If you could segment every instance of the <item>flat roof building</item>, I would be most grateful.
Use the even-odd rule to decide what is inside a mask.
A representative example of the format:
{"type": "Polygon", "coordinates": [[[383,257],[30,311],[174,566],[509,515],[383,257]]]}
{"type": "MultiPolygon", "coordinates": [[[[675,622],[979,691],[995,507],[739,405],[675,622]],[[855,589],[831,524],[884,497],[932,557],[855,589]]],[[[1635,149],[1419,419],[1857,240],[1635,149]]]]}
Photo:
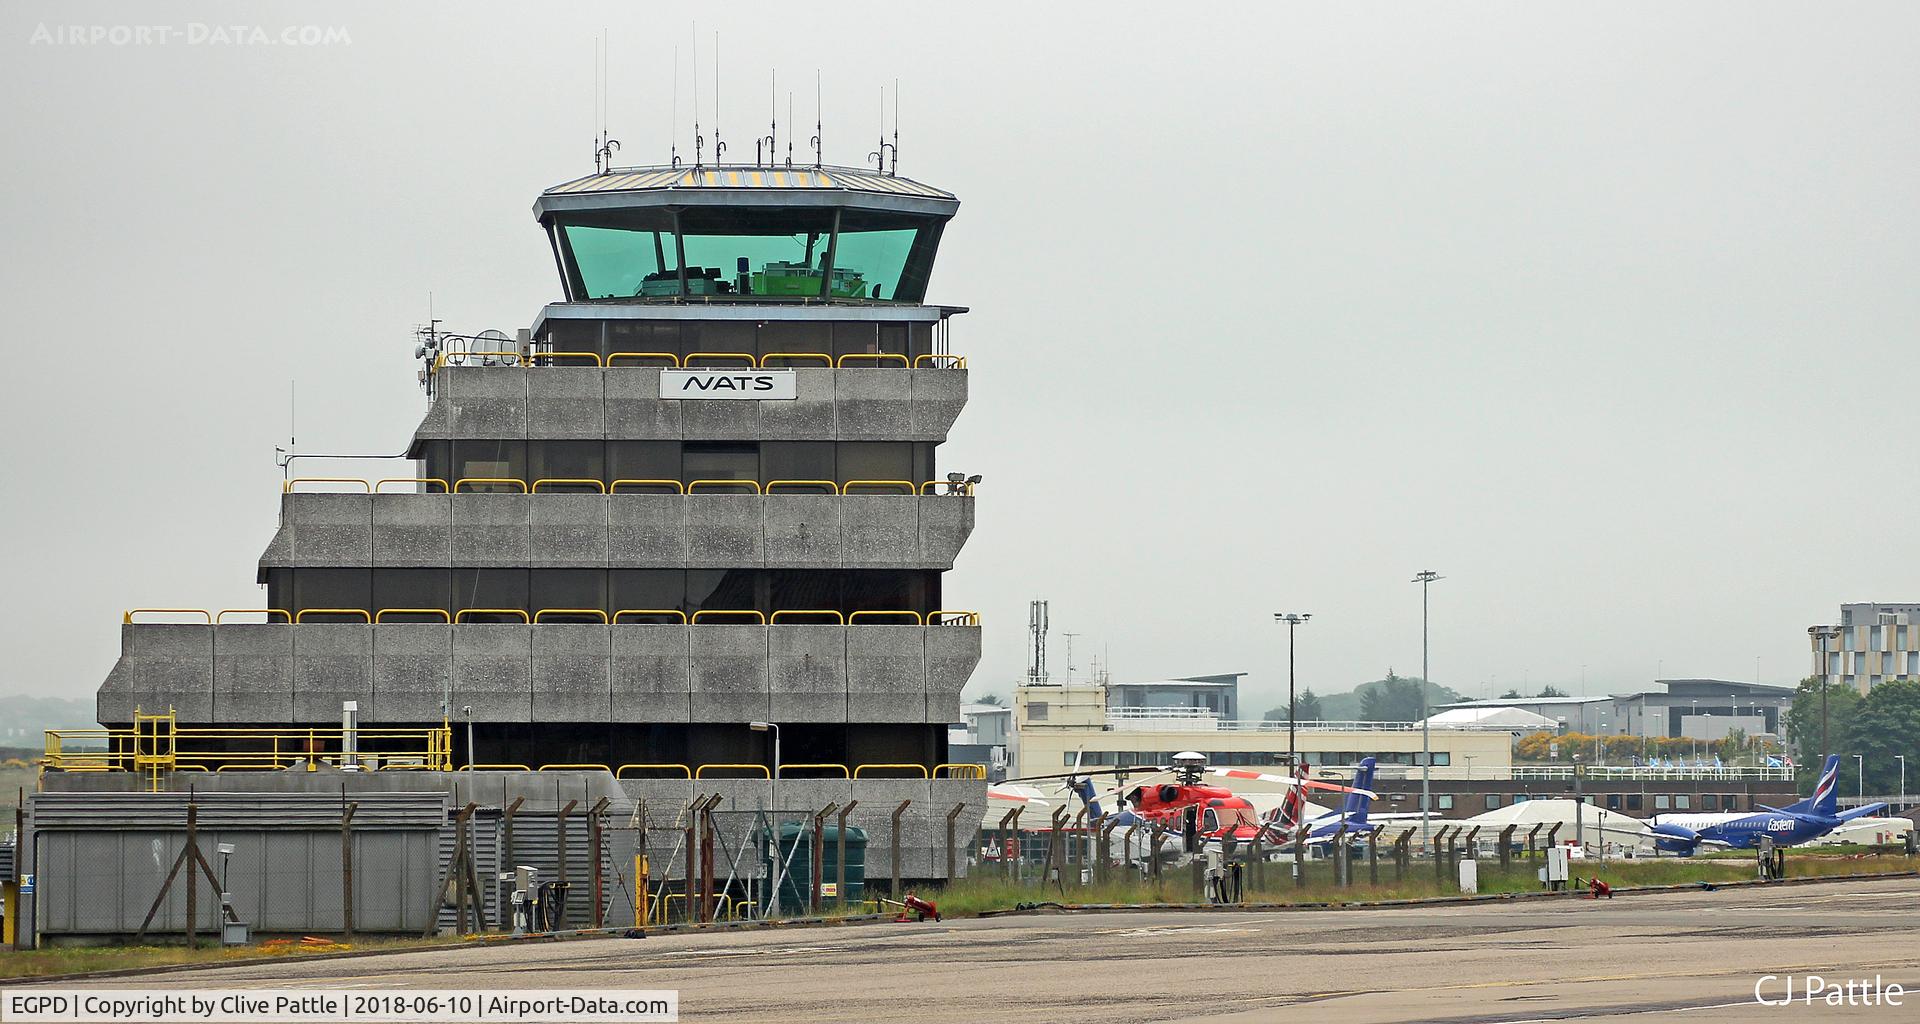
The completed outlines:
{"type": "Polygon", "coordinates": [[[1823,636],[1810,630],[1813,646],[1812,675],[1824,677],[1831,685],[1847,685],[1864,694],[1884,681],[1920,679],[1920,604],[1902,603],[1843,603],[1838,626],[1813,627],[1829,633],[1823,636]]]}

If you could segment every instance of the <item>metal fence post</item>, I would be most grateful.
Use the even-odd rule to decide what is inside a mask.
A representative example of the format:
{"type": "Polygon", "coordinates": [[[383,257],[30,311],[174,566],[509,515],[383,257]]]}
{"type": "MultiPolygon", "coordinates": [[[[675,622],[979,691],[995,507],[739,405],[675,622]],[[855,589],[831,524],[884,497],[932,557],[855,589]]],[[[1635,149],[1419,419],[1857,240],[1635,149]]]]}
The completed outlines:
{"type": "MultiPolygon", "coordinates": [[[[558,810],[555,820],[556,828],[557,862],[557,881],[564,887],[569,880],[568,857],[567,819],[578,804],[578,800],[571,800],[558,810]]],[[[560,908],[560,916],[554,920],[555,930],[560,930],[565,928],[566,907],[564,901],[560,908]]]]}
{"type": "Polygon", "coordinates": [[[198,949],[198,928],[197,921],[198,899],[197,876],[192,859],[198,857],[197,836],[197,806],[190,791],[187,813],[186,840],[189,860],[187,873],[186,914],[187,944],[190,949],[198,949]]]}
{"type": "Polygon", "coordinates": [[[1297,831],[1294,837],[1294,856],[1295,888],[1303,888],[1306,884],[1305,849],[1309,829],[1303,824],[1297,831]]]}
{"type": "Polygon", "coordinates": [[[1264,889],[1264,869],[1265,857],[1263,849],[1264,828],[1257,830],[1250,842],[1248,859],[1250,880],[1255,891],[1264,889]]]}
{"type": "Polygon", "coordinates": [[[910,798],[901,801],[891,814],[891,839],[890,860],[892,897],[898,899],[901,894],[901,817],[911,802],[910,798]]]}
{"type": "Polygon", "coordinates": [[[844,806],[839,809],[837,818],[836,889],[836,898],[843,909],[848,896],[846,874],[846,840],[847,818],[857,805],[859,800],[851,800],[844,806]]]}
{"type": "Polygon", "coordinates": [[[1527,835],[1527,851],[1526,856],[1529,861],[1536,859],[1536,837],[1538,833],[1544,825],[1544,823],[1536,823],[1529,831],[1527,835]]]}
{"type": "Polygon", "coordinates": [[[1510,825],[1501,832],[1499,838],[1499,859],[1501,868],[1504,872],[1510,868],[1512,837],[1519,826],[1515,825],[1510,825]]]}
{"type": "Polygon", "coordinates": [[[343,807],[341,825],[342,891],[343,937],[349,942],[354,938],[354,876],[352,830],[352,820],[357,810],[357,802],[345,803],[345,786],[342,790],[343,807]]]}
{"type": "MultiPolygon", "coordinates": [[[[698,893],[698,848],[696,844],[696,821],[700,808],[704,803],[704,798],[696,798],[687,805],[684,829],[685,862],[684,909],[689,921],[697,920],[694,903],[698,893]]],[[[776,831],[774,855],[777,863],[779,858],[778,835],[776,831]]],[[[775,897],[776,915],[780,896],[777,891],[775,897]]],[[[665,893],[663,889],[662,899],[664,908],[665,893]]],[[[663,924],[666,916],[663,909],[663,924]]]]}
{"type": "Polygon", "coordinates": [[[594,904],[592,916],[593,927],[597,929],[604,927],[604,881],[602,863],[604,838],[603,831],[603,814],[611,799],[602,796],[589,811],[592,893],[594,904]]]}
{"type": "Polygon", "coordinates": [[[1061,806],[1053,811],[1050,819],[1051,829],[1049,835],[1045,866],[1041,871],[1040,886],[1043,890],[1048,880],[1047,875],[1051,874],[1056,884],[1064,891],[1064,871],[1062,865],[1062,856],[1067,815],[1067,809],[1061,806]]]}
{"type": "Polygon", "coordinates": [[[1444,878],[1445,866],[1444,842],[1449,826],[1443,826],[1429,838],[1432,846],[1436,882],[1442,881],[1444,878]]]}
{"type": "Polygon", "coordinates": [[[956,841],[955,819],[966,807],[965,802],[959,802],[949,811],[945,818],[946,832],[946,885],[952,885],[957,878],[956,841]]]}
{"type": "Polygon", "coordinates": [[[1371,885],[1377,886],[1379,882],[1377,852],[1378,845],[1385,826],[1376,824],[1369,832],[1368,841],[1369,881],[1371,885]]]}
{"type": "Polygon", "coordinates": [[[813,815],[811,880],[812,886],[808,902],[811,912],[818,914],[820,907],[820,892],[824,879],[824,821],[838,806],[836,802],[831,802],[813,815]]]}
{"type": "Polygon", "coordinates": [[[1000,816],[1000,873],[1010,880],[1014,877],[1014,857],[1006,856],[1006,839],[1014,833],[1014,822],[1020,821],[1020,807],[1016,807],[1000,816]]]}
{"type": "Polygon", "coordinates": [[[1079,865],[1073,872],[1074,883],[1077,887],[1081,884],[1080,880],[1085,870],[1085,864],[1087,859],[1085,837],[1085,820],[1088,810],[1084,805],[1075,816],[1071,827],[1063,843],[1065,855],[1064,860],[1066,866],[1079,865]]]}
{"type": "Polygon", "coordinates": [[[1337,827],[1328,851],[1336,858],[1334,868],[1334,879],[1336,886],[1343,887],[1349,884],[1347,874],[1349,865],[1345,841],[1347,832],[1346,824],[1343,820],[1337,827]]]}

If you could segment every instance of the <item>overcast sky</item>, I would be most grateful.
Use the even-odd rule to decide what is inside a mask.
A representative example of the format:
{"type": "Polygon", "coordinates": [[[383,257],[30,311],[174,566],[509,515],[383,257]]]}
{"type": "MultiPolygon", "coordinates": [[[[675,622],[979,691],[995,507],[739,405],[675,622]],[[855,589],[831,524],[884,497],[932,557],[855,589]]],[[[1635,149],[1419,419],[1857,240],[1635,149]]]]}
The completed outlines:
{"type": "Polygon", "coordinates": [[[901,79],[901,172],[959,194],[929,299],[973,307],[952,329],[973,390],[941,465],[984,475],[977,529],[949,579],[947,605],[984,612],[987,650],[970,692],[1006,691],[1024,667],[1028,599],[1051,600],[1056,675],[1071,631],[1079,673],[1104,651],[1117,678],[1250,671],[1249,712],[1284,694],[1285,640],[1272,611],[1313,612],[1300,635],[1299,680],[1324,691],[1420,666],[1420,569],[1434,568],[1432,677],[1459,690],[1644,688],[1657,673],[1791,682],[1807,670],[1806,628],[1851,600],[1920,600],[1916,407],[1916,11],[1906,4],[1256,5],[1201,14],[1177,4],[887,4],[822,17],[774,5],[604,4],[565,18],[525,4],[0,5],[0,199],[8,451],[0,693],[91,696],[113,662],[124,607],[260,605],[254,565],[273,532],[291,379],[303,450],[399,451],[422,416],[410,335],[429,308],[458,330],[525,327],[560,288],[529,206],[540,189],[591,170],[595,33],[610,36],[610,126],[630,163],[665,160],[677,43],[683,153],[689,145],[691,10],[699,10],[702,121],[713,131],[713,30],[722,33],[720,129],[737,157],[767,125],[770,68],[810,123],[814,69],[824,72],[827,160],[859,164],[879,134],[878,90],[901,79]],[[72,26],[170,26],[166,43],[72,43],[72,26]],[[266,45],[232,26],[335,28],[331,45],[266,45]]]}

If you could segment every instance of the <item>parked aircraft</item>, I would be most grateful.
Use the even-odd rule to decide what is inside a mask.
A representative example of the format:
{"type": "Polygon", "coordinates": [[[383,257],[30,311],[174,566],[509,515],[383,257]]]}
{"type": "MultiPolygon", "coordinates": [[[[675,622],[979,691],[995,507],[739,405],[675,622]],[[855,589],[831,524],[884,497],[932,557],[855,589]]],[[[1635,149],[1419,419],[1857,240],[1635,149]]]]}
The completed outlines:
{"type": "Polygon", "coordinates": [[[1657,850],[1689,856],[1703,845],[1742,849],[1755,847],[1762,836],[1770,837],[1775,846],[1793,846],[1825,836],[1844,823],[1878,813],[1887,806],[1882,802],[1840,812],[1837,806],[1839,755],[1829,755],[1811,796],[1780,809],[1762,805],[1763,811],[1750,813],[1688,814],[1655,815],[1650,829],[1657,850]]]}

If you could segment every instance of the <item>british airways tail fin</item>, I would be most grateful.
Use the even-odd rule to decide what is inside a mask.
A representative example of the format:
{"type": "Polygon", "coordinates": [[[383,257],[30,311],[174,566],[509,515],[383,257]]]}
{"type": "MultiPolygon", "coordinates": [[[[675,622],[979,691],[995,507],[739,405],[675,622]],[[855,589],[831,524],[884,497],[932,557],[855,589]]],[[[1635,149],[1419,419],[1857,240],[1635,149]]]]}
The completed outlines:
{"type": "MultiPolygon", "coordinates": [[[[1342,815],[1349,828],[1358,828],[1366,825],[1371,798],[1362,793],[1349,793],[1343,798],[1342,815]]],[[[1366,757],[1360,762],[1352,782],[1352,787],[1357,789],[1372,790],[1376,765],[1375,757],[1366,757]]]]}

